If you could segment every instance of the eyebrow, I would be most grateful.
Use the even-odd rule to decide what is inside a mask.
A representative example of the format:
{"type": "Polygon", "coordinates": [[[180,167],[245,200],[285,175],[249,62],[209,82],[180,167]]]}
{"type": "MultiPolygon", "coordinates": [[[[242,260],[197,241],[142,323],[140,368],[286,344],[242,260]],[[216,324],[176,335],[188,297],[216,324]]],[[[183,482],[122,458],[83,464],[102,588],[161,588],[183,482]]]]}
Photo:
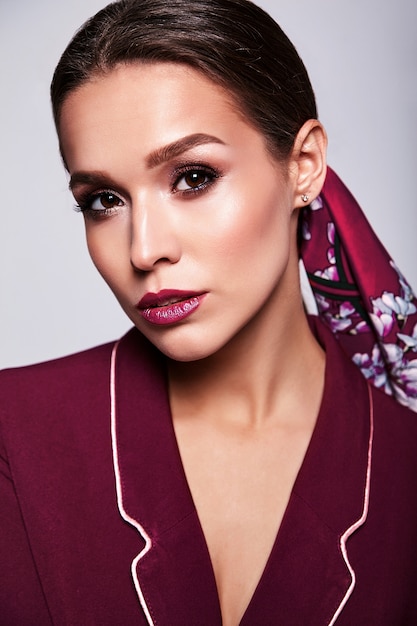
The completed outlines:
{"type": "MultiPolygon", "coordinates": [[[[150,170],[176,157],[193,148],[210,143],[225,145],[222,140],[214,136],[203,133],[196,133],[177,140],[167,145],[152,151],[146,158],[146,165],[150,170]]],[[[98,171],[86,172],[80,171],[71,175],[69,183],[70,191],[79,185],[109,185],[109,178],[103,173],[98,171]]]]}
{"type": "Polygon", "coordinates": [[[224,142],[218,138],[214,136],[202,133],[196,133],[182,138],[152,152],[146,159],[146,163],[149,168],[154,168],[170,160],[195,147],[210,143],[215,143],[224,145],[224,142]]]}
{"type": "Polygon", "coordinates": [[[78,185],[111,186],[113,182],[104,173],[97,171],[87,172],[81,171],[75,173],[71,175],[69,183],[69,188],[72,192],[78,185]]]}

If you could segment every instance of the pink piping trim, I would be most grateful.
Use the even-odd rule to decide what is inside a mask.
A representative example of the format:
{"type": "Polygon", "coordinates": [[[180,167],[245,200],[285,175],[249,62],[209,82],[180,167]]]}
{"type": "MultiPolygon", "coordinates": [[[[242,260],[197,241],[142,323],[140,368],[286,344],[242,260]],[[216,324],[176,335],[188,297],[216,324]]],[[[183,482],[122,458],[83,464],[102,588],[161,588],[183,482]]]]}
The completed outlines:
{"type": "MultiPolygon", "coordinates": [[[[150,549],[152,545],[151,539],[144,529],[138,522],[128,515],[124,509],[117,447],[116,426],[116,404],[115,375],[116,355],[120,341],[117,341],[113,348],[111,358],[110,384],[111,406],[111,436],[118,508],[122,518],[136,528],[145,540],[145,548],[132,560],[131,571],[137,594],[146,617],[150,626],[154,626],[154,624],[141,589],[136,570],[138,562],[150,549]]],[[[340,615],[354,589],[356,582],[356,576],[348,557],[346,544],[349,538],[366,520],[369,508],[370,487],[374,425],[373,399],[371,390],[368,384],[368,389],[370,412],[370,433],[368,447],[368,456],[363,511],[361,517],[342,534],[340,541],[340,545],[343,557],[351,576],[351,583],[343,599],[328,626],[333,626],[340,615]]]]}
{"type": "Polygon", "coordinates": [[[120,341],[117,341],[113,348],[111,358],[110,383],[111,409],[111,432],[114,470],[115,475],[117,499],[118,508],[122,518],[136,528],[145,540],[145,546],[141,552],[136,556],[131,565],[131,571],[136,591],[147,620],[150,626],[154,626],[154,624],[141,589],[136,571],[137,565],[141,558],[150,550],[152,543],[150,538],[142,527],[138,522],[128,515],[124,508],[117,445],[116,426],[116,401],[115,378],[116,354],[120,341]]]}
{"type": "Polygon", "coordinates": [[[368,383],[369,406],[370,416],[370,433],[368,447],[368,457],[364,498],[364,505],[362,515],[353,525],[349,527],[341,537],[340,541],[340,545],[343,557],[351,576],[351,583],[343,599],[328,626],[333,626],[341,613],[353,591],[356,584],[356,577],[355,572],[349,561],[346,544],[349,538],[366,520],[368,513],[369,506],[370,486],[371,474],[372,454],[374,427],[374,416],[372,392],[368,383]]]}

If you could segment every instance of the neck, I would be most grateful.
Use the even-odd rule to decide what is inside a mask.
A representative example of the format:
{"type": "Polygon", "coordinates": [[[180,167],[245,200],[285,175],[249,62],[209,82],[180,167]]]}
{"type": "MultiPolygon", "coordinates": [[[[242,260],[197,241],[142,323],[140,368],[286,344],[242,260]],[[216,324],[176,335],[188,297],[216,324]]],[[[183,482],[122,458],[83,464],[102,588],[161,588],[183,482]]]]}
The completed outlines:
{"type": "Polygon", "coordinates": [[[282,299],[285,305],[268,307],[221,350],[205,359],[189,363],[169,362],[170,399],[174,420],[205,419],[221,427],[228,426],[246,429],[256,429],[268,424],[280,422],[284,425],[290,420],[315,420],[319,409],[324,381],[324,353],[311,333],[298,291],[294,290],[294,298],[290,305],[282,299]]]}

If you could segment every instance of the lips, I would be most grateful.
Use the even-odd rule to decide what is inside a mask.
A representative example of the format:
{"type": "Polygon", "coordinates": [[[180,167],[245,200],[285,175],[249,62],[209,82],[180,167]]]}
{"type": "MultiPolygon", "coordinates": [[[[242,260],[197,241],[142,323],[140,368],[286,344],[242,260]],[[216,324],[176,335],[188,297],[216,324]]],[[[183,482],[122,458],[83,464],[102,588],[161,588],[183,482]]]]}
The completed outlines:
{"type": "Polygon", "coordinates": [[[162,290],[156,294],[154,293],[147,293],[140,301],[137,306],[140,313],[145,320],[152,324],[159,325],[168,325],[178,323],[192,314],[200,305],[206,293],[189,292],[174,290],[162,290]]]}

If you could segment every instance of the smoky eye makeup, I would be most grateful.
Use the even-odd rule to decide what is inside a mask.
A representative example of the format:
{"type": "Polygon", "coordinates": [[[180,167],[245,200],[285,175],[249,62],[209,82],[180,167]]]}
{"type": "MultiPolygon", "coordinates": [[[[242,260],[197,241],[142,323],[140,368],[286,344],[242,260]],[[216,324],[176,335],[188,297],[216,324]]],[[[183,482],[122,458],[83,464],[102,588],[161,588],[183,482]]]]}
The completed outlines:
{"type": "Polygon", "coordinates": [[[104,217],[108,217],[115,214],[124,203],[120,196],[113,191],[104,189],[105,190],[93,191],[95,192],[86,191],[83,193],[77,194],[75,208],[74,206],[75,211],[83,213],[85,217],[97,220],[104,217]]]}
{"type": "Polygon", "coordinates": [[[208,191],[222,175],[220,170],[204,163],[186,162],[175,166],[171,174],[171,192],[185,198],[190,198],[208,191]]]}
{"type": "MultiPolygon", "coordinates": [[[[156,185],[164,187],[167,193],[179,199],[190,200],[199,196],[209,191],[223,175],[222,170],[207,163],[195,160],[188,159],[183,161],[169,164],[168,170],[160,172],[160,178],[156,185]]],[[[86,173],[74,174],[75,184],[70,185],[75,201],[74,210],[83,214],[85,218],[97,220],[112,216],[119,212],[120,208],[127,205],[123,195],[116,191],[111,187],[106,187],[104,177],[86,173]]]]}

